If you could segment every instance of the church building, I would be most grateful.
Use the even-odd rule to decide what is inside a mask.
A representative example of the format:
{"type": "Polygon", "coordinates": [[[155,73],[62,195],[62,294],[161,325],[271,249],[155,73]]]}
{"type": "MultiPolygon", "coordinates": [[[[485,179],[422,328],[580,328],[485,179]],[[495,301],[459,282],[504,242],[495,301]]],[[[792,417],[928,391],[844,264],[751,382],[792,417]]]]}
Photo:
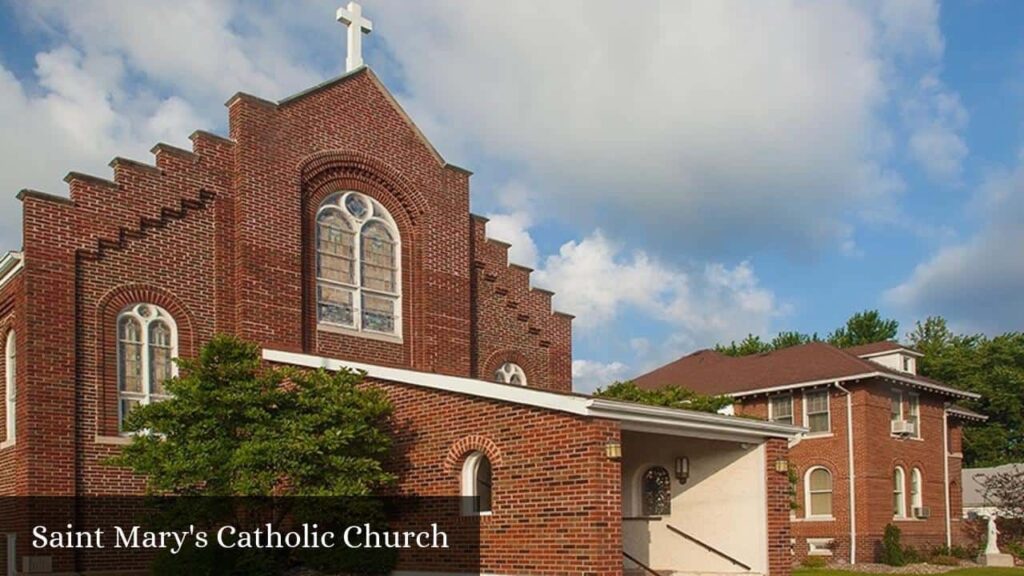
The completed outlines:
{"type": "MultiPolygon", "coordinates": [[[[552,310],[552,293],[530,285],[530,269],[507,263],[508,244],[487,237],[486,219],[470,213],[470,172],[444,161],[361,57],[360,41],[371,26],[353,2],[338,15],[350,29],[347,73],[277,102],[241,92],[227,100],[227,135],[196,131],[189,150],[157,143],[152,164],[116,157],[110,178],[68,172],[69,196],[22,190],[23,246],[0,260],[0,340],[3,344],[4,403],[0,403],[0,496],[92,496],[142,493],[144,480],[105,461],[129,442],[120,422],[136,406],[166,399],[163,383],[176,375],[175,357],[191,357],[217,333],[233,334],[261,345],[266,363],[312,368],[365,370],[369,382],[386,390],[394,406],[395,440],[403,454],[397,490],[407,495],[475,497],[481,543],[480,566],[436,566],[429,573],[592,575],[699,573],[788,575],[792,564],[787,446],[801,428],[785,423],[646,406],[572,393],[571,316],[552,310]]],[[[41,554],[21,535],[9,532],[0,546],[5,573],[94,573],[79,557],[41,554]]]]}

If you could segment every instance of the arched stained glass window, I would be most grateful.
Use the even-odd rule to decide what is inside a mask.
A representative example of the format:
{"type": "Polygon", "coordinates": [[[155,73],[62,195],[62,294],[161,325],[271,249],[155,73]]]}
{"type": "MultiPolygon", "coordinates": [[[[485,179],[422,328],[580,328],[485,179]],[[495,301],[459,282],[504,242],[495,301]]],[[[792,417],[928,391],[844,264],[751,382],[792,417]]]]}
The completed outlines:
{"type": "Polygon", "coordinates": [[[671,514],[671,481],[669,473],[664,467],[655,466],[646,470],[641,479],[642,512],[644,516],[662,516],[671,514]]]}
{"type": "Polygon", "coordinates": [[[317,284],[317,318],[320,325],[341,327],[358,331],[397,336],[401,336],[400,309],[401,290],[400,243],[397,227],[387,210],[375,200],[356,192],[340,192],[328,196],[320,205],[317,215],[316,262],[317,284]]]}
{"type": "Polygon", "coordinates": [[[506,362],[495,371],[495,381],[500,383],[527,386],[527,378],[525,372],[522,367],[515,363],[511,362],[506,362]]]}
{"type": "Polygon", "coordinates": [[[118,338],[118,366],[119,422],[123,422],[128,413],[137,406],[168,398],[163,384],[177,373],[173,360],[177,355],[177,334],[175,322],[167,311],[155,305],[140,303],[128,306],[119,314],[117,322],[118,338]]]}

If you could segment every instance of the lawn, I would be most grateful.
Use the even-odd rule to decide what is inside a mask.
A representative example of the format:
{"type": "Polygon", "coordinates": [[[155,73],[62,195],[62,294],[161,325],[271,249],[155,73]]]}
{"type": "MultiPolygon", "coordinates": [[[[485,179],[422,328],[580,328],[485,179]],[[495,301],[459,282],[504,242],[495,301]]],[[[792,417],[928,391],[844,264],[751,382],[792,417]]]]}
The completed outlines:
{"type": "MultiPolygon", "coordinates": [[[[936,576],[1024,576],[1024,568],[973,567],[969,568],[958,569],[943,573],[936,576]]],[[[869,574],[864,572],[858,572],[850,570],[837,570],[824,568],[820,569],[810,569],[800,568],[793,571],[793,576],[849,576],[857,574],[869,574]]],[[[871,576],[881,576],[876,573],[871,576]]]]}

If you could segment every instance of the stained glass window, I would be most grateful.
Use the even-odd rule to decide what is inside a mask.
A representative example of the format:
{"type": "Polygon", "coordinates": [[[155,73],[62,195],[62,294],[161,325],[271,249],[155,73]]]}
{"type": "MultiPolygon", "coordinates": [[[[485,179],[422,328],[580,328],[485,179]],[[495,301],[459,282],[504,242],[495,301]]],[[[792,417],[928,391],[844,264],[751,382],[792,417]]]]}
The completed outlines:
{"type": "Polygon", "coordinates": [[[505,362],[495,373],[495,381],[502,383],[525,386],[527,383],[526,374],[522,367],[515,363],[511,362],[505,362]]]}
{"type": "Polygon", "coordinates": [[[173,360],[177,353],[176,330],[173,318],[162,308],[147,304],[134,304],[124,309],[119,315],[117,323],[118,337],[118,367],[119,417],[121,421],[137,406],[166,398],[165,382],[176,374],[176,367],[173,360]]]}
{"type": "Polygon", "coordinates": [[[648,469],[642,477],[642,503],[644,516],[662,516],[671,514],[671,483],[668,471],[664,467],[656,466],[648,469]]]}
{"type": "Polygon", "coordinates": [[[398,313],[400,309],[400,254],[397,227],[387,210],[375,200],[356,192],[339,192],[328,197],[321,204],[317,214],[316,264],[317,284],[317,316],[319,323],[363,331],[400,336],[401,330],[398,313]]]}

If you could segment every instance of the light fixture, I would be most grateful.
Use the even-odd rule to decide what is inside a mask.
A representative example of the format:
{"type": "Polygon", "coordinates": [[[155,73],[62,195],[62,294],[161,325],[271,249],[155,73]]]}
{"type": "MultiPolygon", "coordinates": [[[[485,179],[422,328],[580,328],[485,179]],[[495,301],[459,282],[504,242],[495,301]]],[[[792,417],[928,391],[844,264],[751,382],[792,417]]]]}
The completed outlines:
{"type": "Polygon", "coordinates": [[[621,444],[617,442],[610,441],[605,444],[606,456],[608,459],[615,460],[621,459],[622,453],[621,444]]]}
{"type": "Polygon", "coordinates": [[[775,471],[781,473],[785,473],[789,471],[789,464],[788,460],[781,459],[775,461],[775,471]]]}
{"type": "Polygon", "coordinates": [[[675,461],[675,475],[680,484],[685,484],[689,476],[690,471],[689,468],[689,458],[684,456],[682,457],[677,457],[675,461]]]}

